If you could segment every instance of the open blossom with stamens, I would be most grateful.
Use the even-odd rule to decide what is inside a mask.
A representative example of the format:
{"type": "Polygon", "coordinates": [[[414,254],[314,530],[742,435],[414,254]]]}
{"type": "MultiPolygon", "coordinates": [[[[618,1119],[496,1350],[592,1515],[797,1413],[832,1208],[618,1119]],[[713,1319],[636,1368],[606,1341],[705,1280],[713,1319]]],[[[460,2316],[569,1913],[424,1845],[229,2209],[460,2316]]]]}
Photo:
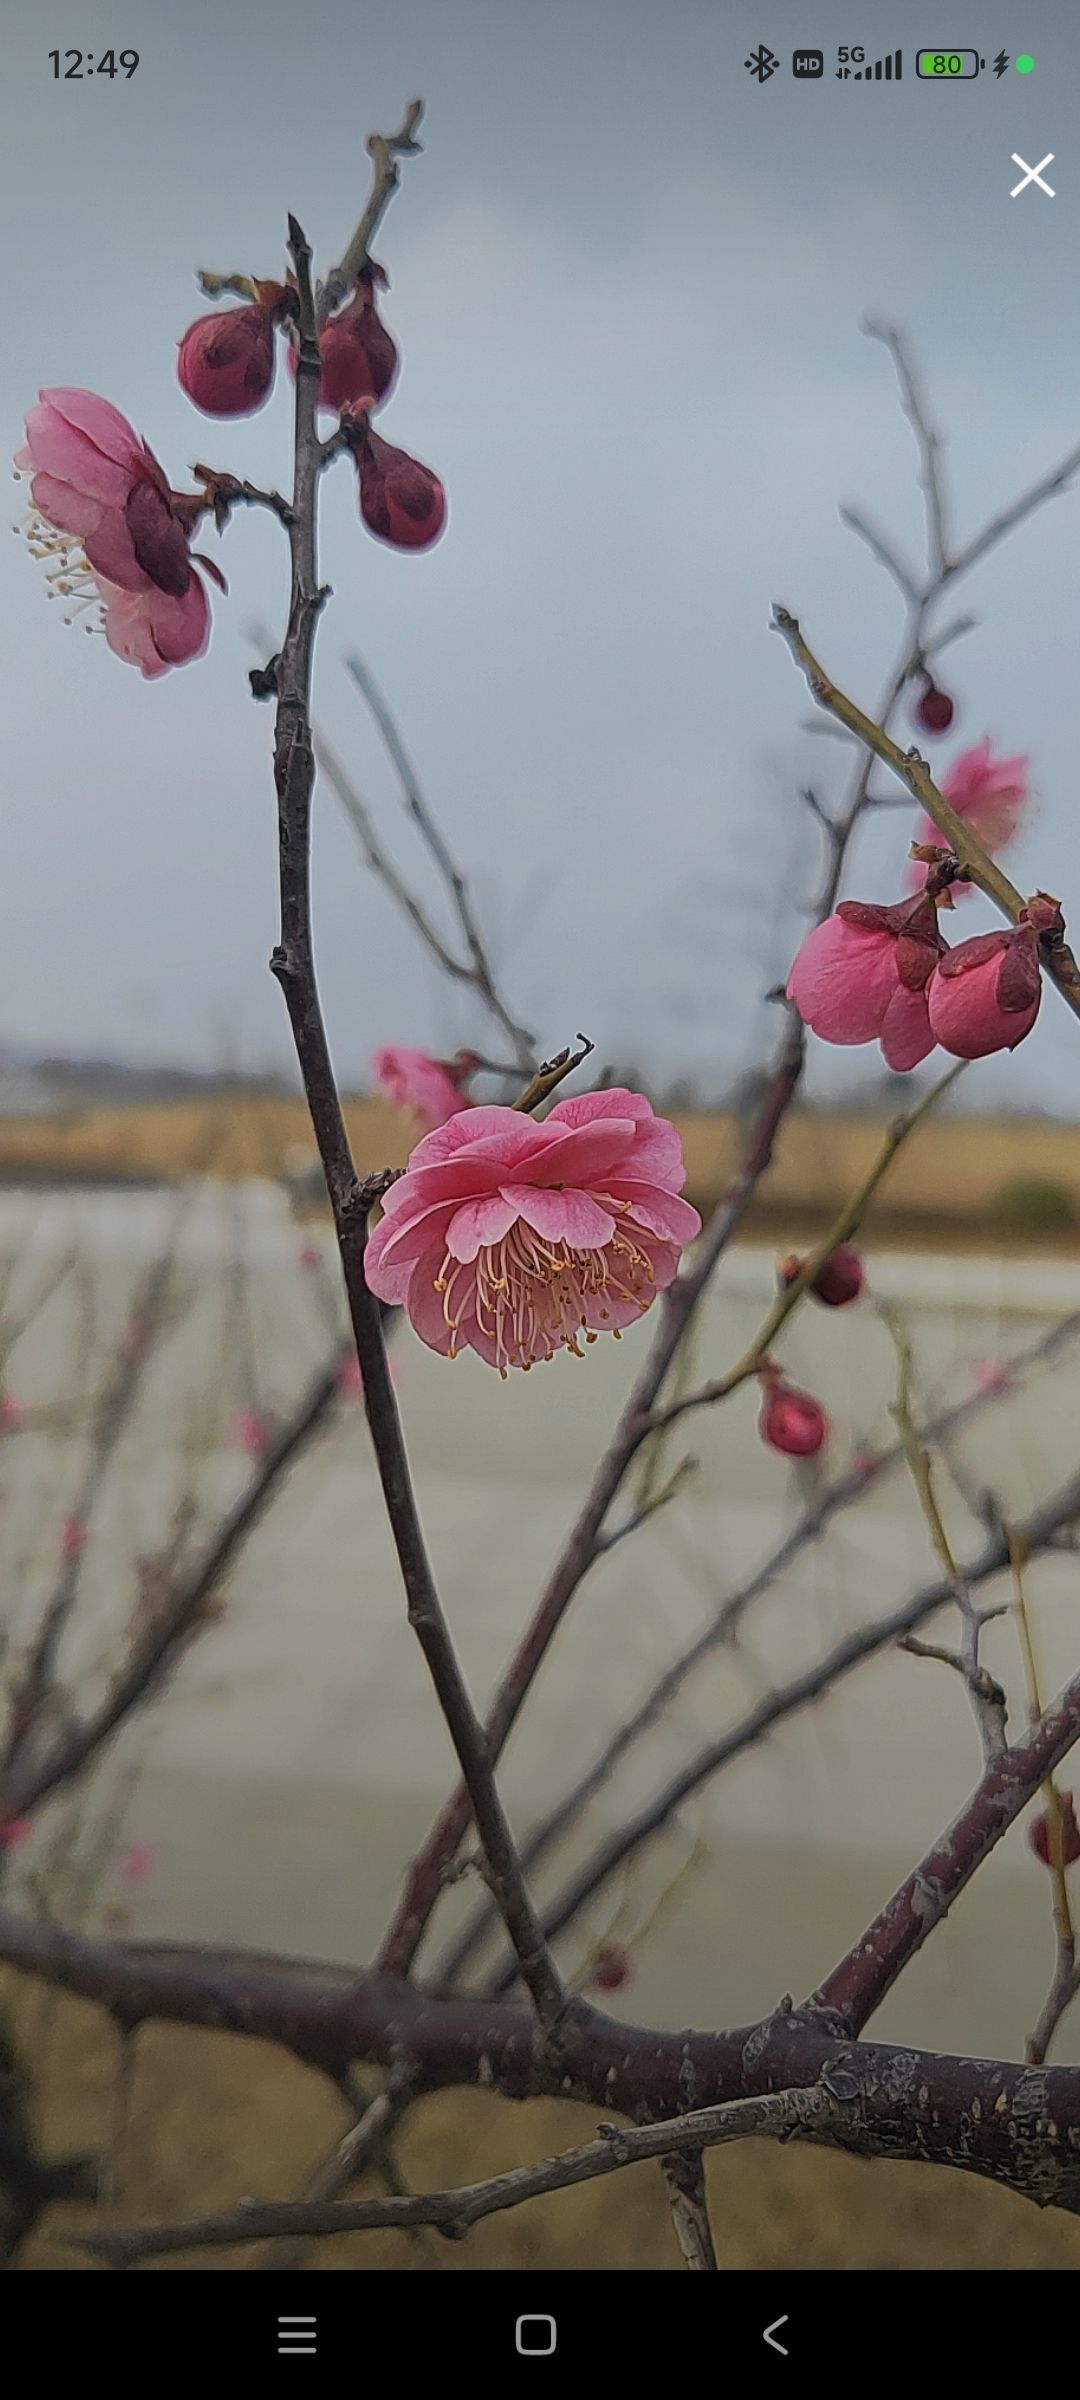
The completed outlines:
{"type": "Polygon", "coordinates": [[[1038,894],[1023,908],[1018,925],[964,941],[945,953],[932,978],[927,994],[930,1023],[936,1040],[955,1057],[978,1058],[1003,1049],[1014,1049],[1031,1030],[1038,1014],[1042,987],[1038,943],[1039,933],[1062,931],[1061,909],[1046,895],[1038,894]]]}
{"type": "Polygon", "coordinates": [[[370,1289],[381,1299],[403,1305],[419,1337],[444,1356],[469,1348],[502,1372],[551,1358],[560,1347],[580,1356],[582,1343],[635,1322],[676,1275],[683,1246],[701,1231],[698,1212],[679,1196],[685,1176],[679,1135],[637,1092],[616,1088],[564,1099],[541,1123],[506,1106],[479,1106],[460,1113],[419,1141],[402,1176],[386,1193],[383,1218],[366,1246],[365,1271],[370,1289]]]}
{"type": "MultiPolygon", "coordinates": [[[[385,1045],[373,1054],[372,1065],[379,1090],[397,1106],[413,1110],[424,1122],[427,1129],[434,1129],[470,1105],[449,1065],[437,1060],[425,1050],[398,1045],[385,1045]]],[[[472,1054],[466,1053],[463,1057],[469,1062],[472,1054]]]]}
{"type": "MultiPolygon", "coordinates": [[[[43,390],[26,420],[26,441],[14,464],[29,475],[33,512],[25,531],[32,554],[45,562],[50,589],[73,600],[72,615],[98,602],[106,640],[113,651],[151,679],[202,654],[209,639],[209,604],[190,549],[191,535],[206,504],[202,496],[173,493],[157,460],[120,412],[99,396],[77,388],[57,387],[43,390]]],[[[223,580],[213,563],[200,556],[199,562],[220,585],[223,580]]]]}
{"type": "MultiPolygon", "coordinates": [[[[1014,838],[1030,800],[1029,755],[995,758],[989,736],[957,757],[939,786],[943,795],[988,852],[995,857],[1014,838]]],[[[928,815],[919,815],[912,840],[919,844],[939,844],[943,838],[928,815]]],[[[928,864],[913,861],[908,870],[909,888],[921,889],[927,877],[928,864]]],[[[951,887],[954,894],[968,894],[971,884],[957,880],[951,887]]]]}
{"type": "Polygon", "coordinates": [[[266,282],[255,286],[256,297],[238,306],[212,312],[196,320],[183,335],[178,346],[178,378],[186,394],[202,412],[215,417],[234,417],[254,413],[268,397],[274,378],[274,327],[276,314],[286,293],[281,283],[266,282]]]}
{"type": "Polygon", "coordinates": [[[786,990],[806,1024],[824,1040],[843,1046],[879,1040],[887,1064],[896,1071],[911,1069],[930,1053],[937,1037],[931,1029],[927,1008],[927,986],[945,948],[932,901],[921,896],[889,907],[847,900],[806,938],[791,968],[786,990]]]}

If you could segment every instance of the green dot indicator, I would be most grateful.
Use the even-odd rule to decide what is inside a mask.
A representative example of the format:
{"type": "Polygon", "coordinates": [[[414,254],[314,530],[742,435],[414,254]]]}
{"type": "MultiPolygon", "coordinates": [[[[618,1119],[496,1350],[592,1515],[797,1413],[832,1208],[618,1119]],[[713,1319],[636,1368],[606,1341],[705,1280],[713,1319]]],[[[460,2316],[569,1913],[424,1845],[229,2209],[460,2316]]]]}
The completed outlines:
{"type": "Polygon", "coordinates": [[[1034,69],[1035,62],[1031,54],[1022,54],[1014,61],[1016,71],[1021,74],[1030,74],[1034,69]]]}

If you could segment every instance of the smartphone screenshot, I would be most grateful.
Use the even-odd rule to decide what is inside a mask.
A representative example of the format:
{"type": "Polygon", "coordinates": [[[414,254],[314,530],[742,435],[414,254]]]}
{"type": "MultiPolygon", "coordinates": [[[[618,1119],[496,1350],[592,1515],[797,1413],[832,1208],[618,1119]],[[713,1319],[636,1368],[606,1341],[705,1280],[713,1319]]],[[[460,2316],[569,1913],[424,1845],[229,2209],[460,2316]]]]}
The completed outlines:
{"type": "Polygon", "coordinates": [[[961,2368],[1029,2356],[1032,2305],[969,2279],[1030,2270],[1048,2332],[1080,2260],[1080,985],[1075,703],[1080,542],[1080,23],[1059,0],[913,10],[902,0],[400,0],[400,4],[12,0],[0,97],[4,253],[4,939],[0,967],[0,2257],[17,2321],[65,2365],[135,2339],[182,2366],[339,2381],[375,2335],[415,2369],[621,2375],[694,2338],[742,2380],[822,2371],[839,2335],[879,2341],[896,2275],[919,2279],[937,2361],[961,2368]],[[81,2275],[79,2314],[41,2315],[47,2275],[81,2275]],[[402,2314],[406,2276],[438,2277],[418,2318],[402,2314]]]}

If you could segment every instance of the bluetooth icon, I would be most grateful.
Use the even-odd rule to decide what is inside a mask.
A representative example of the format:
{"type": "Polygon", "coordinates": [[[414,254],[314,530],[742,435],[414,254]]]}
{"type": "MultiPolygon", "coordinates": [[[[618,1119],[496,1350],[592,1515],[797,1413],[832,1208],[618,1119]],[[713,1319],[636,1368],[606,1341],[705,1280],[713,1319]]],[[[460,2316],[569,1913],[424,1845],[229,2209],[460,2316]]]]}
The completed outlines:
{"type": "Polygon", "coordinates": [[[744,62],[745,67],[762,85],[779,69],[780,61],[766,45],[760,44],[744,62]]]}

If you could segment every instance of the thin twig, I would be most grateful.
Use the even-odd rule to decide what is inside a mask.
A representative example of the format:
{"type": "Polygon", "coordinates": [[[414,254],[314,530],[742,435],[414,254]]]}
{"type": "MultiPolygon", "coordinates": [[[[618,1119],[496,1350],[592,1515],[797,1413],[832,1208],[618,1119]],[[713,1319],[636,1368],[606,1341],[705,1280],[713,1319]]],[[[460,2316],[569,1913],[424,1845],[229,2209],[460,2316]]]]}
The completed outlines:
{"type": "Polygon", "coordinates": [[[879,1315],[895,1345],[898,1369],[897,1391],[891,1410],[916,1493],[938,1560],[951,1584],[962,1627],[961,1645],[957,1651],[919,1643],[910,1635],[902,1646],[915,1655],[941,1658],[960,1674],[968,1691],[987,1765],[1006,1749],[1006,1694],[981,1663],[980,1648],[985,1615],[975,1605],[969,1588],[955,1560],[937,1498],[931,1460],[916,1427],[911,1402],[912,1360],[911,1343],[891,1310],[879,1308],[879,1315]]]}
{"type": "MultiPolygon", "coordinates": [[[[825,1657],[765,1697],[733,1727],[701,1747],[636,1815],[626,1817],[596,1848],[547,1907],[543,1919],[548,1938],[554,1940],[633,1855],[655,1838],[674,1818],[687,1799],[707,1785],[732,1760],[759,1744],[771,1730],[817,1700],[867,1659],[894,1645],[954,1598],[950,1582],[940,1581],[925,1587],[894,1610],[845,1636],[825,1657]]],[[[1022,1533],[1032,1552],[1049,1547],[1058,1529],[1080,1517],[1080,1478],[1077,1474],[1023,1522],[1022,1533]]],[[[966,1584],[974,1586],[1001,1572],[1008,1564],[1007,1542],[999,1530],[964,1571],[966,1584]]],[[[515,1978],[511,1967],[492,1984],[494,1990],[506,1990],[515,1978]]]]}
{"type": "Polygon", "coordinates": [[[675,1421],[688,1411],[723,1400],[758,1371],[768,1357],[776,1337],[803,1298],[833,1251],[853,1238],[871,1200],[897,1154],[928,1113],[948,1091],[970,1062],[956,1061],[907,1114],[893,1121],[867,1174],[827,1232],[803,1261],[797,1274],[778,1293],[766,1317],[746,1352],[726,1374],[648,1413],[646,1428],[650,1432],[675,1421]]]}
{"type": "MultiPolygon", "coordinates": [[[[324,2235],[434,2225],[452,2239],[462,2239],[479,2220],[552,2192],[580,2185],[644,2160],[665,2156],[676,2140],[680,2149],[701,2151],[732,2140],[818,2131],[829,2118],[843,2121],[853,2103],[835,2098],[824,2083],[691,2112],[659,2125],[630,2128],[606,2125],[596,2140],[532,2166],[518,2167],[479,2183],[435,2193],[330,2204],[308,2201],[281,2204],[246,2202],[233,2211],[174,2226],[118,2230],[71,2238],[76,2245],[123,2267],[186,2249],[220,2247],[281,2234],[324,2235]]],[[[715,2257],[692,2262],[715,2265],[715,2257]]]]}
{"type": "MultiPolygon", "coordinates": [[[[1080,1967],[1065,1863],[1062,1800],[1052,1773],[1043,1786],[1052,1899],[1052,1915],[1055,1943],[1055,1966],[1045,2002],[1025,2048],[1029,2063],[1042,2065],[1061,2019],[1080,1988],[1080,1967]]],[[[1015,1529],[1005,1527],[1013,1578],[1015,1615],[1026,1679],[1030,1722],[1036,1725],[1042,1713],[1041,1683],[1025,1577],[1027,1550],[1022,1537],[1015,1529]]]]}
{"type": "Polygon", "coordinates": [[[919,480],[924,496],[927,526],[927,547],[931,581],[940,588],[951,572],[946,521],[946,507],[940,463],[943,440],[931,421],[927,404],[903,336],[895,326],[873,319],[866,321],[863,331],[886,346],[896,369],[902,405],[914,433],[919,456],[919,480]]]}

